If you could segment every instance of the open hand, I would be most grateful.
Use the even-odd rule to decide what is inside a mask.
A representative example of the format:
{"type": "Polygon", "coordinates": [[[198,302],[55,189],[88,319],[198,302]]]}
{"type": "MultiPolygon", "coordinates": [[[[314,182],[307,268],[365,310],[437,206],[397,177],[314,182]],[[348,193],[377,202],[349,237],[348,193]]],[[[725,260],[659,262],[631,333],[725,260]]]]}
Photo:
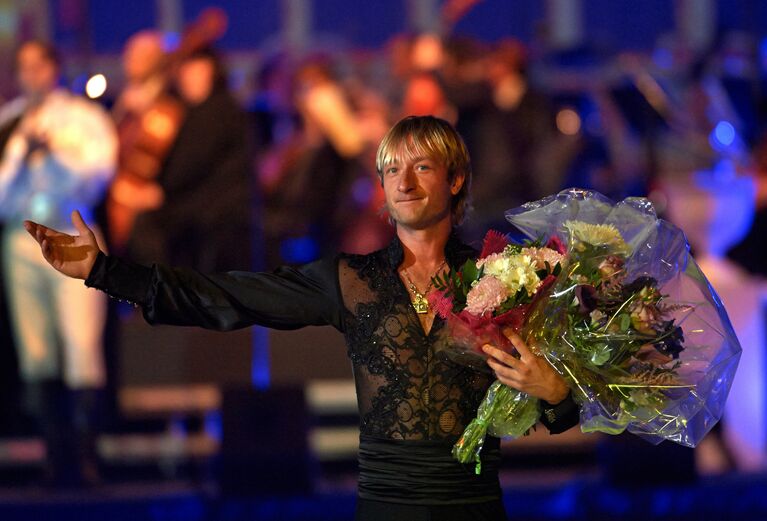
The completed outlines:
{"type": "Polygon", "coordinates": [[[552,404],[558,403],[567,397],[569,389],[563,377],[542,357],[536,356],[525,343],[520,336],[507,329],[504,333],[509,340],[519,353],[521,357],[517,358],[494,346],[487,344],[483,347],[483,351],[488,354],[487,363],[494,371],[497,379],[502,383],[552,404]]]}
{"type": "Polygon", "coordinates": [[[58,271],[70,277],[82,279],[86,279],[90,273],[100,249],[95,235],[91,229],[87,226],[79,212],[73,210],[71,218],[80,235],[73,236],[31,221],[24,221],[24,227],[40,245],[43,256],[50,265],[58,271]]]}

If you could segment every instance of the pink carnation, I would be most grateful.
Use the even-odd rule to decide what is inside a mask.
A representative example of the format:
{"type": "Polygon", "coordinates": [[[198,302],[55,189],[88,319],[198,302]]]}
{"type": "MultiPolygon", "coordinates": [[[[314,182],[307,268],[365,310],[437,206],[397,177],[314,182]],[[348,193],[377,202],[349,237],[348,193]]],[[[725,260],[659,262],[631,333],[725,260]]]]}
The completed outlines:
{"type": "Polygon", "coordinates": [[[491,313],[507,299],[509,295],[505,286],[500,280],[493,276],[488,275],[481,278],[471,289],[468,293],[466,299],[466,310],[470,313],[481,316],[486,313],[491,313]]]}

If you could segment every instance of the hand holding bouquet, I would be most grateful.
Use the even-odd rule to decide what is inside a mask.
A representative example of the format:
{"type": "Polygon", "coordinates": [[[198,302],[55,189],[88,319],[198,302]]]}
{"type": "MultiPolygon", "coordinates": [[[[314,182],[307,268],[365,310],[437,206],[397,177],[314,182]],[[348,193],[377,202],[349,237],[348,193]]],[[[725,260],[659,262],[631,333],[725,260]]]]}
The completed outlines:
{"type": "MultiPolygon", "coordinates": [[[[572,189],[506,213],[508,220],[530,237],[548,237],[547,245],[565,243],[566,249],[557,248],[556,266],[540,282],[527,304],[522,321],[516,324],[526,342],[566,377],[581,411],[581,430],[614,434],[627,430],[655,443],[667,439],[694,447],[720,417],[741,349],[720,301],[693,260],[681,230],[657,218],[650,203],[643,199],[628,199],[616,205],[597,193],[572,189]]],[[[517,436],[531,427],[538,418],[532,412],[537,400],[494,382],[479,410],[477,420],[470,424],[454,448],[454,455],[461,461],[477,460],[485,430],[497,436],[517,436]]],[[[446,317],[451,331],[457,329],[456,349],[465,356],[469,343],[461,332],[465,321],[455,319],[468,312],[469,290],[464,308],[459,303],[446,317]]],[[[493,314],[499,310],[485,306],[471,309],[493,314]]],[[[461,290],[443,291],[443,298],[461,294],[461,290]]],[[[447,282],[456,287],[456,273],[447,282]]],[[[474,320],[489,320],[480,313],[474,320]]]]}
{"type": "MultiPolygon", "coordinates": [[[[564,245],[555,237],[544,246],[538,241],[529,241],[524,244],[511,243],[501,233],[490,231],[485,238],[483,250],[478,260],[468,260],[459,272],[449,272],[445,277],[435,279],[436,291],[430,295],[430,303],[447,322],[451,344],[448,354],[455,360],[482,370],[488,370],[483,346],[490,344],[509,353],[519,354],[508,338],[520,330],[539,297],[545,294],[562,270],[564,245]]],[[[454,455],[464,463],[472,459],[477,460],[477,473],[480,469],[479,455],[487,430],[496,435],[521,436],[536,422],[539,415],[538,401],[496,380],[492,385],[478,411],[477,418],[468,425],[463,436],[454,449],[454,455]]],[[[523,349],[524,344],[516,342],[523,349]]]]}

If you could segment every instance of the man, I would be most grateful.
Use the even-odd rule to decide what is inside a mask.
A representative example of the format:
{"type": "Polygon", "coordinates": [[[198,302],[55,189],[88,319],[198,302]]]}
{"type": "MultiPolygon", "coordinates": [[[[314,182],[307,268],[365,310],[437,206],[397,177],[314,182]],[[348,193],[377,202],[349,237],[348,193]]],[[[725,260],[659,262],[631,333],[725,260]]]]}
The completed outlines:
{"type": "Polygon", "coordinates": [[[25,236],[22,220],[31,217],[58,227],[68,228],[69,213],[75,209],[87,216],[99,201],[114,171],[116,159],[116,135],[109,116],[98,105],[58,88],[59,63],[54,49],[42,42],[30,41],[21,46],[16,56],[18,80],[22,93],[23,110],[9,137],[0,161],[0,217],[5,223],[2,245],[3,264],[13,331],[17,345],[22,379],[26,385],[26,404],[41,423],[47,446],[49,479],[60,484],[95,479],[94,427],[96,399],[105,382],[102,339],[106,300],[103,296],[51,271],[25,236]],[[61,379],[67,392],[57,387],[61,379]]]}
{"type": "Polygon", "coordinates": [[[140,262],[160,262],[191,267],[202,271],[247,270],[252,269],[251,248],[253,202],[252,163],[247,116],[228,89],[223,65],[213,49],[205,48],[194,52],[181,61],[175,75],[176,90],[185,109],[185,118],[157,176],[157,183],[165,197],[157,208],[146,210],[138,215],[128,249],[130,257],[140,262]],[[146,237],[155,237],[154,244],[147,244],[146,237]]]}
{"type": "MultiPolygon", "coordinates": [[[[149,268],[104,255],[79,214],[72,217],[81,234],[73,237],[28,221],[27,227],[54,268],[89,285],[141,306],[148,321],[226,330],[256,324],[285,329],[329,323],[344,333],[355,376],[360,414],[359,489],[357,519],[505,519],[497,473],[500,459],[499,440],[489,436],[482,454],[482,474],[474,475],[472,466],[458,464],[451,456],[451,447],[471,420],[494,376],[455,364],[442,354],[448,338],[445,323],[430,309],[418,314],[413,303],[430,290],[430,278],[448,267],[458,267],[476,253],[456,240],[453,228],[462,222],[468,202],[471,173],[468,154],[461,138],[447,122],[429,116],[404,118],[386,134],[377,153],[377,168],[397,235],[388,247],[368,255],[341,255],[296,268],[281,268],[272,273],[231,273],[209,275],[157,265],[149,268]]],[[[488,345],[488,363],[500,380],[547,402],[541,421],[553,432],[561,432],[577,423],[577,411],[563,379],[542,359],[533,355],[518,336],[510,336],[522,356],[518,360],[488,345]]]]}
{"type": "MultiPolygon", "coordinates": [[[[118,130],[119,148],[118,172],[109,188],[105,209],[108,226],[108,237],[110,248],[117,253],[125,253],[137,214],[158,208],[163,202],[164,194],[156,179],[161,168],[163,159],[176,137],[180,123],[183,118],[183,108],[177,100],[168,94],[168,71],[164,64],[166,54],[163,48],[162,34],[157,31],[143,30],[130,37],[125,46],[122,59],[125,85],[114,105],[112,113],[118,130]]],[[[148,234],[144,241],[149,242],[153,242],[148,234]]]]}

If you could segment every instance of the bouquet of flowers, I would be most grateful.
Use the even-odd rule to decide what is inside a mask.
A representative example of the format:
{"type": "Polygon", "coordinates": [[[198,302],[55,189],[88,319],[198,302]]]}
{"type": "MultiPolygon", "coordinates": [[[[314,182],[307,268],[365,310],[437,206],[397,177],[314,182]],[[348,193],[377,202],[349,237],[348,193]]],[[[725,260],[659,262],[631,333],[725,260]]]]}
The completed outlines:
{"type": "Polygon", "coordinates": [[[514,348],[502,331],[506,327],[518,332],[537,297],[544,294],[561,270],[561,262],[564,258],[564,246],[555,236],[545,247],[538,241],[528,241],[524,244],[511,243],[506,237],[492,229],[484,239],[483,250],[478,260],[468,260],[458,272],[452,270],[445,275],[435,277],[434,282],[435,291],[428,296],[430,303],[439,315],[448,319],[452,349],[447,352],[452,359],[487,371],[482,346],[489,343],[509,350],[514,348]]]}
{"type": "MultiPolygon", "coordinates": [[[[486,299],[478,288],[496,284],[482,281],[490,275],[502,280],[512,272],[523,273],[515,263],[507,263],[500,271],[488,264],[497,256],[479,257],[476,276],[452,273],[442,280],[434,300],[455,336],[452,349],[462,357],[481,358],[475,344],[469,343],[465,324],[492,323],[504,314],[504,305],[525,306],[523,316],[512,325],[538,355],[543,356],[565,377],[580,408],[582,432],[620,433],[627,430],[657,444],[664,439],[694,447],[719,419],[740,356],[740,347],[720,301],[691,257],[682,231],[658,217],[646,199],[630,198],[616,204],[595,192],[572,189],[507,212],[507,219],[535,242],[526,246],[506,245],[501,252],[527,251],[536,272],[536,280],[524,286],[529,300],[510,303],[495,289],[486,299]],[[466,280],[470,280],[465,302],[460,299],[466,288],[466,280]],[[453,302],[448,312],[446,302],[453,302]]],[[[485,434],[517,437],[534,425],[538,417],[538,400],[495,381],[478,410],[478,415],[453,448],[453,455],[462,462],[478,461],[485,434]]],[[[478,335],[475,340],[484,345],[489,334],[478,335]]]]}

